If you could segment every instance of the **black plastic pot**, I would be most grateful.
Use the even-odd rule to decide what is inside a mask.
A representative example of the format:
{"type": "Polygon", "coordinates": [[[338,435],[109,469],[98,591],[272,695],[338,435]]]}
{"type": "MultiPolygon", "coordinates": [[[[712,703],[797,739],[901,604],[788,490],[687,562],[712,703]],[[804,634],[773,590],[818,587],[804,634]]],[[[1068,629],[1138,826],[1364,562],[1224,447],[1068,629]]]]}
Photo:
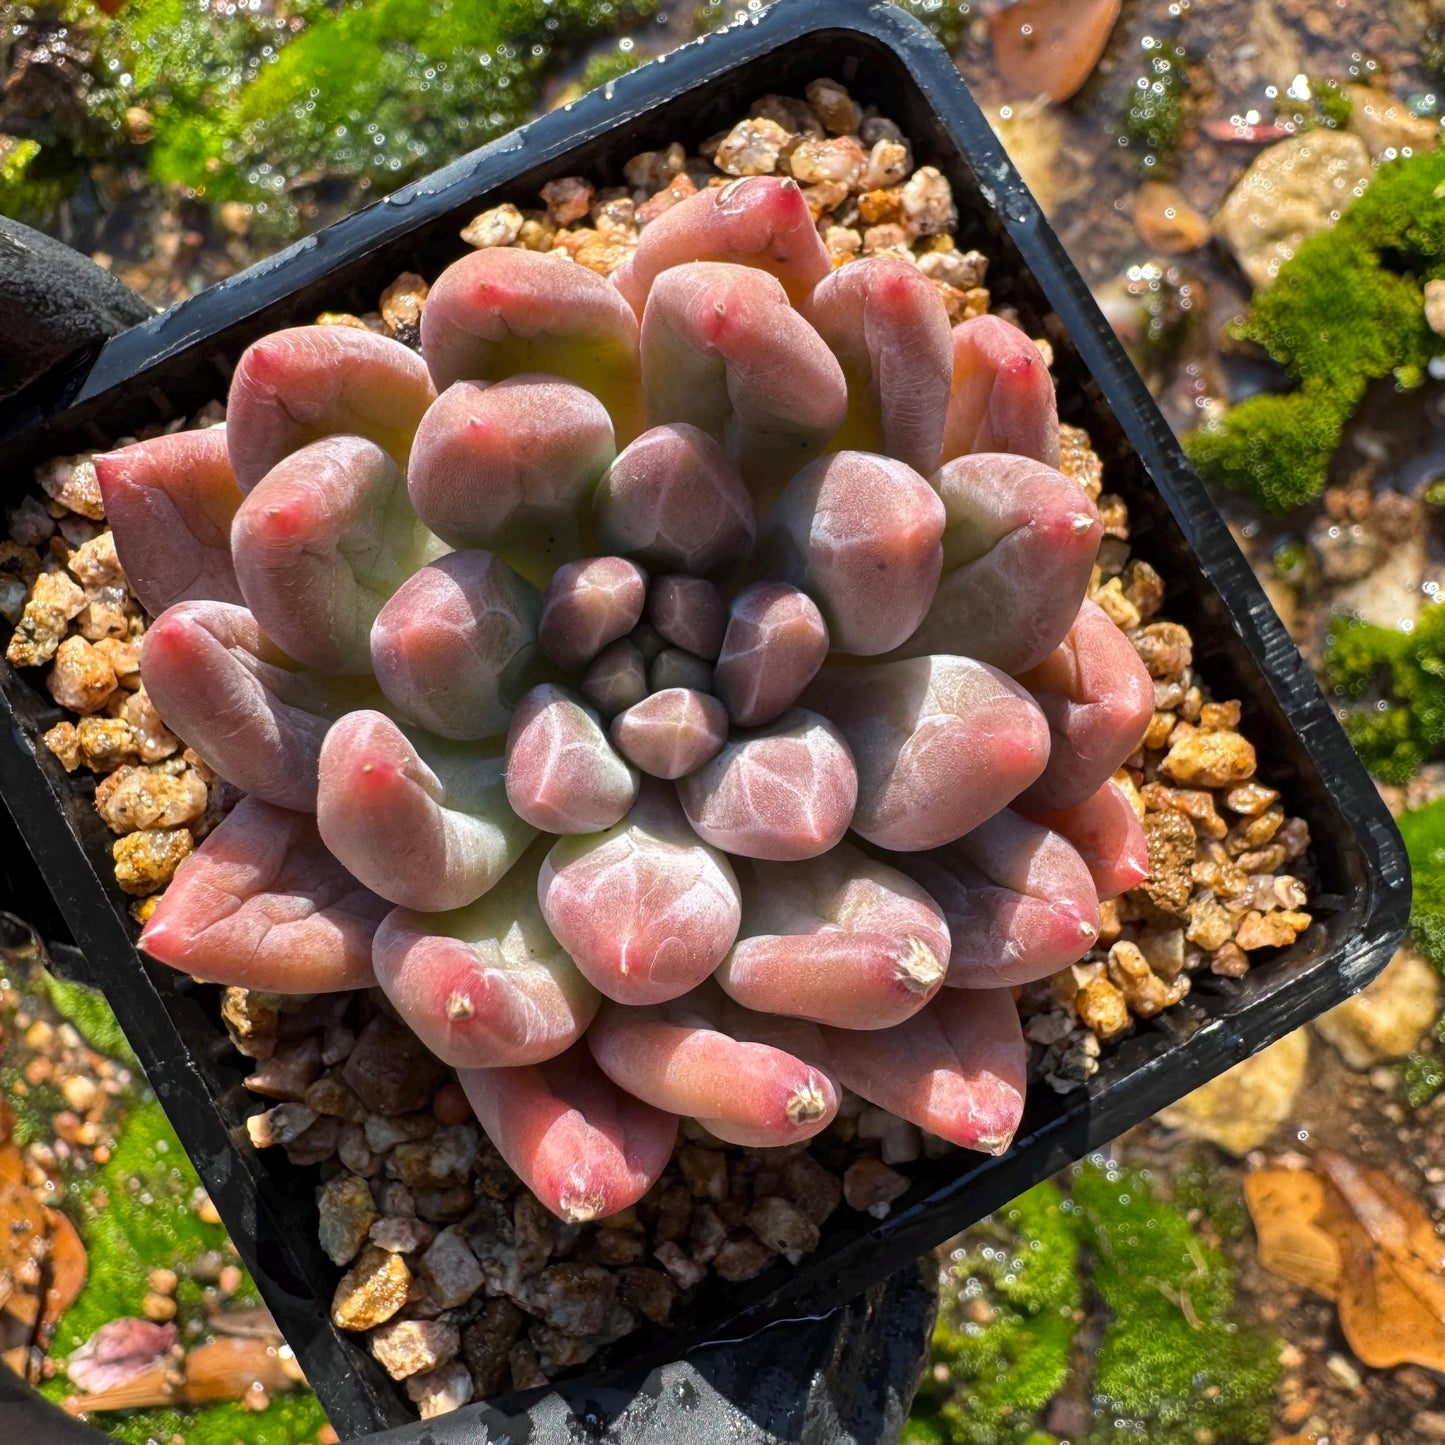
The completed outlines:
{"type": "MultiPolygon", "coordinates": [[[[810,79],[833,75],[905,128],[920,160],[949,175],[960,207],[959,242],[988,252],[994,300],[1016,308],[1029,332],[1054,339],[1062,418],[1087,427],[1106,466],[1107,486],[1129,502],[1135,551],[1168,578],[1167,614],[1192,629],[1197,668],[1219,697],[1240,697],[1264,776],[1311,825],[1320,890],[1312,906],[1319,923],[1293,947],[1236,982],[1203,975],[1190,999],[1110,1050],[1089,1087],[1064,1098],[1036,1089],[1014,1148],[997,1160],[961,1153],[911,1166],[914,1185],[886,1220],[834,1216],[819,1252],[795,1270],[781,1264],[748,1285],[718,1290],[650,1357],[555,1392],[581,1421],[590,1398],[601,1422],[651,1368],[711,1336],[739,1337],[780,1316],[817,1316],[854,1297],[936,1243],[1366,984],[1393,952],[1408,918],[1409,870],[1397,833],[1359,761],[1155,406],[941,47],[901,11],[863,0],[783,0],[751,21],[691,45],[490,145],[259,266],[106,343],[97,355],[0,420],[4,489],[17,498],[35,461],[105,444],[147,422],[171,420],[222,394],[239,351],[262,333],[332,310],[370,310],[383,286],[405,268],[433,274],[462,251],[456,232],[480,209],[508,198],[528,205],[547,178],[579,172],[609,183],[635,152],[716,132],[764,92],[800,93],[810,79]]],[[[86,976],[106,993],[266,1298],[343,1436],[358,1435],[404,1418],[406,1406],[357,1342],[330,1327],[327,1308],[336,1274],[315,1243],[311,1178],[247,1146],[242,1069],[218,1021],[214,992],[142,960],[110,868],[110,838],[86,794],[36,740],[59,713],[33,681],[5,668],[0,677],[6,728],[0,739],[0,784],[85,959],[86,976]]],[[[473,1406],[457,1422],[505,1419],[514,1405],[498,1401],[501,1416],[473,1406]]]]}

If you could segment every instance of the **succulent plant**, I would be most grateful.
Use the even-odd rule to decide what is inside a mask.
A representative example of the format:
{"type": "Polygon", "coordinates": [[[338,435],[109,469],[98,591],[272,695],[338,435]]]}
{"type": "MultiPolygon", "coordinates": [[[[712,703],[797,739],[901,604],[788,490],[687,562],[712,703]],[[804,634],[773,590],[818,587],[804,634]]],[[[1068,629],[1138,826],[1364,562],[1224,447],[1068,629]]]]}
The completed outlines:
{"type": "Polygon", "coordinates": [[[544,1204],[570,1221],[604,1216],[639,1199],[667,1163],[682,1114],[740,1145],[792,1145],[827,1126],[846,1088],[959,1146],[1004,1150],[1023,1110],[1026,1051],[1010,989],[1074,962],[1099,935],[1099,904],[1145,876],[1143,831],[1111,774],[1140,743],[1154,696],[1133,647],[1085,596],[1102,528],[1086,491],[1062,473],[1052,380],[1034,343],[993,316],[950,326],[938,290],[910,263],[884,254],[833,269],[795,182],[758,176],[701,191],[658,217],[613,279],[526,249],[479,250],[441,274],[422,313],[421,352],[355,328],[303,327],[264,337],[239,359],[222,428],[164,436],[96,459],[120,560],[155,621],[144,640],[143,682],[167,724],[246,796],[182,867],[140,936],[152,956],[203,979],[286,992],[381,986],[401,1019],[459,1075],[483,1127],[544,1204]]]}

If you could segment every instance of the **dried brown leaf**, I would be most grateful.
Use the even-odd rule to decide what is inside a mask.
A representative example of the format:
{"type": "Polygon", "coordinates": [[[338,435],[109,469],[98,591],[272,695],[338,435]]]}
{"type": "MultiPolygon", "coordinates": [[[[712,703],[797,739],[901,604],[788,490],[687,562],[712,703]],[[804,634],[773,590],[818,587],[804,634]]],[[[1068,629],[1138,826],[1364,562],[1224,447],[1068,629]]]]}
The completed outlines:
{"type": "Polygon", "coordinates": [[[196,1404],[225,1400],[240,1400],[257,1386],[269,1393],[293,1389],[302,1379],[299,1367],[261,1338],[220,1337],[188,1352],[185,1359],[185,1380],[180,1393],[184,1402],[196,1404]]]}
{"type": "Polygon", "coordinates": [[[40,1324],[43,1331],[50,1331],[80,1294],[88,1272],[88,1258],[83,1242],[69,1218],[57,1210],[47,1209],[45,1215],[49,1228],[50,1247],[46,1265],[46,1289],[40,1324]]]}
{"type": "Polygon", "coordinates": [[[1330,1183],[1333,1197],[1320,1221],[1340,1242],[1342,1269],[1339,1292],[1340,1323],[1352,1349],[1363,1363],[1378,1369],[1411,1362],[1434,1370],[1445,1370],[1445,1249],[1425,1209],[1381,1171],[1362,1171],[1340,1155],[1322,1154],[1318,1160],[1330,1183]]]}
{"type": "Polygon", "coordinates": [[[48,1233],[45,1212],[29,1189],[6,1180],[0,1180],[0,1275],[11,1281],[12,1289],[4,1305],[7,1312],[27,1325],[34,1325],[39,1317],[39,1302],[33,1290],[39,1283],[48,1233]]]}
{"type": "Polygon", "coordinates": [[[63,1407],[70,1415],[82,1415],[113,1410],[156,1407],[174,1403],[177,1394],[165,1365],[158,1365],[125,1383],[103,1391],[72,1396],[64,1400],[63,1407]]]}
{"type": "Polygon", "coordinates": [[[1021,0],[991,16],[990,31],[997,72],[1013,97],[1025,100],[1043,94],[1056,103],[1069,99],[1085,84],[1103,52],[1121,8],[1121,0],[1021,0]]]}
{"type": "Polygon", "coordinates": [[[1335,1237],[1319,1223],[1327,1204],[1325,1180],[1310,1171],[1262,1168],[1246,1176],[1244,1183],[1245,1199],[1257,1233],[1259,1263],[1270,1272],[1332,1300],[1338,1296],[1341,1267],[1340,1247],[1335,1237]]]}
{"type": "Polygon", "coordinates": [[[0,1181],[23,1186],[25,1174],[24,1160],[18,1146],[11,1142],[0,1145],[0,1181]]]}

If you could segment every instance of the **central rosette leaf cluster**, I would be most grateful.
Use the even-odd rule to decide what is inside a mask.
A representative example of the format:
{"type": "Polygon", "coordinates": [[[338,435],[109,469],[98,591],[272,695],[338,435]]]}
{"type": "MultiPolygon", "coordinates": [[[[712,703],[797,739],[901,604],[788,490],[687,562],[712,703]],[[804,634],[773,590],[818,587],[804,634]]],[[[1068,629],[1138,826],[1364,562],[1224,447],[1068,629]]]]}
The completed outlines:
{"type": "Polygon", "coordinates": [[[422,313],[422,353],[356,328],[301,327],[257,340],[236,366],[224,428],[161,437],[97,460],[118,550],[135,592],[157,617],[144,642],[143,683],[168,724],[246,797],[179,873],[141,936],[152,955],[203,978],[287,992],[381,985],[401,1018],[460,1075],[488,1135],[544,1202],[572,1220],[613,1212],[639,1198],[668,1160],[680,1114],[737,1144],[793,1144],[827,1126],[845,1086],[960,1145],[1001,1150],[1023,1107],[1025,1048],[1008,989],[1073,961],[1098,936],[1098,901],[1142,876],[1142,835],[1111,774],[1138,744],[1152,711],[1152,686],[1130,643],[1085,596],[1102,529],[1093,501],[1062,473],[1052,380],[1034,343],[991,316],[950,328],[938,287],[905,259],[880,255],[834,269],[794,182],[756,177],[703,191],[657,216],[613,278],[525,248],[479,251],[442,273],[422,313]]]}

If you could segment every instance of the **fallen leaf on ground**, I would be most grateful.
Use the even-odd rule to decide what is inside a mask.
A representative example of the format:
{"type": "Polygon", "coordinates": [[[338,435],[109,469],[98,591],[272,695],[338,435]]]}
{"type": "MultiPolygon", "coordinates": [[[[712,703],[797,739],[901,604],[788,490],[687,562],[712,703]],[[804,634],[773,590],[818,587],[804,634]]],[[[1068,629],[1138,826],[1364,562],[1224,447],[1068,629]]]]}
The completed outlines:
{"type": "Polygon", "coordinates": [[[47,1331],[52,1330],[63,1314],[79,1296],[88,1274],[88,1259],[84,1245],[73,1223],[60,1210],[46,1209],[45,1214],[49,1229],[49,1251],[45,1266],[46,1289],[41,1315],[41,1329],[47,1331]]]}
{"type": "Polygon", "coordinates": [[[1244,1196],[1257,1233],[1259,1263],[1268,1271],[1330,1299],[1336,1299],[1341,1266],[1340,1247],[1332,1234],[1318,1223],[1326,1207],[1326,1182],[1318,1175],[1306,1170],[1260,1169],[1245,1176],[1244,1196]]]}
{"type": "Polygon", "coordinates": [[[989,23],[996,70],[1013,95],[1023,99],[1043,95],[1058,103],[1068,99],[1084,85],[1102,55],[1121,7],[1121,0],[1022,0],[994,14],[989,23]]]}
{"type": "Polygon", "coordinates": [[[25,1177],[24,1159],[17,1145],[10,1141],[0,1146],[0,1180],[14,1184],[23,1186],[25,1177]]]}
{"type": "Polygon", "coordinates": [[[1368,1367],[1386,1368],[1406,1362],[1445,1372],[1445,1247],[1424,1207],[1382,1170],[1362,1170],[1339,1154],[1321,1153],[1317,1159],[1319,1171],[1264,1169],[1247,1176],[1244,1195],[1257,1231],[1260,1263],[1275,1274],[1337,1301],[1341,1327],[1354,1354],[1368,1367]]]}
{"type": "Polygon", "coordinates": [[[126,1409],[151,1408],[173,1404],[176,1398],[176,1387],[166,1365],[155,1365],[126,1382],[101,1391],[65,1398],[63,1408],[72,1415],[80,1415],[126,1409]]]}
{"type": "Polygon", "coordinates": [[[252,1389],[259,1388],[269,1393],[293,1389],[303,1381],[302,1373],[292,1357],[260,1339],[221,1337],[190,1351],[185,1359],[185,1380],[180,1397],[191,1404],[241,1399],[252,1389]]]}
{"type": "Polygon", "coordinates": [[[0,1288],[6,1295],[3,1308],[26,1325],[33,1326],[39,1318],[38,1290],[47,1244],[48,1230],[44,1211],[29,1189],[7,1180],[0,1180],[0,1278],[4,1283],[0,1288]]]}

